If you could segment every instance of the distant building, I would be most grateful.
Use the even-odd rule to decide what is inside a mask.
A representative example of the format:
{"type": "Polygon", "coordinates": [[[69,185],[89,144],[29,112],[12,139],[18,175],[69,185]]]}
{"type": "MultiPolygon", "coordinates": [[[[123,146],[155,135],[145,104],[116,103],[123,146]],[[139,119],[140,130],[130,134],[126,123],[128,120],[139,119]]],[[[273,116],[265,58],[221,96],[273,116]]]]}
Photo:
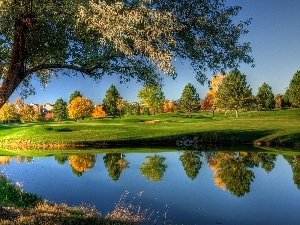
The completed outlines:
{"type": "Polygon", "coordinates": [[[53,108],[53,104],[49,103],[42,104],[30,103],[32,104],[28,104],[36,111],[39,111],[44,115],[48,113],[48,112],[51,113],[53,108]]]}
{"type": "Polygon", "coordinates": [[[54,105],[50,103],[46,103],[42,105],[42,108],[48,112],[52,112],[53,106],[54,105]]]}

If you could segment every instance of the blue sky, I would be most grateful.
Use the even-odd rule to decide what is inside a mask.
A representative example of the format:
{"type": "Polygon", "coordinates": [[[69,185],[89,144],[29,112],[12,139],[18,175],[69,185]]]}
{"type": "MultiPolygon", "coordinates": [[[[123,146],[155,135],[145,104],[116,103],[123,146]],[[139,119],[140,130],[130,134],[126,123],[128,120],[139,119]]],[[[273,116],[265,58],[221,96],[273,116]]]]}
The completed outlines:
{"type": "MultiPolygon", "coordinates": [[[[233,5],[238,5],[242,6],[242,10],[236,19],[241,20],[251,17],[253,18],[252,24],[248,27],[249,33],[242,37],[241,41],[246,41],[251,43],[252,49],[252,55],[255,61],[255,67],[253,68],[249,65],[241,65],[240,71],[246,75],[248,84],[251,86],[253,94],[256,94],[259,86],[265,81],[272,87],[274,94],[283,94],[293,76],[300,67],[300,0],[228,0],[227,2],[233,5]]],[[[62,98],[67,102],[70,96],[75,90],[79,90],[84,96],[90,99],[96,104],[101,104],[107,90],[111,84],[115,85],[122,96],[130,102],[138,100],[136,96],[142,85],[135,82],[134,81],[126,84],[120,84],[116,77],[106,76],[97,83],[88,78],[77,77],[71,78],[61,76],[59,79],[53,78],[52,82],[44,89],[41,88],[38,81],[33,80],[32,83],[38,93],[25,99],[25,103],[44,103],[49,102],[54,103],[58,98],[62,98]]],[[[202,99],[204,98],[208,89],[207,85],[202,86],[196,81],[194,72],[187,65],[177,67],[178,75],[176,81],[164,75],[165,85],[163,89],[166,99],[175,100],[180,98],[184,86],[188,83],[192,83],[196,88],[202,99]]],[[[12,101],[19,96],[19,91],[16,91],[10,100],[12,101]]],[[[214,74],[208,72],[207,74],[209,78],[214,74]]]]}

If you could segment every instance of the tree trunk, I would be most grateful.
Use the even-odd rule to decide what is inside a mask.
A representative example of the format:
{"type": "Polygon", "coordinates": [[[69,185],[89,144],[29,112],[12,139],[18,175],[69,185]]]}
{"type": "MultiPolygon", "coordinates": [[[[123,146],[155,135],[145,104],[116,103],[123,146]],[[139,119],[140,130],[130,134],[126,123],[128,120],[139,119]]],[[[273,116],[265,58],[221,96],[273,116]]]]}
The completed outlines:
{"type": "Polygon", "coordinates": [[[239,117],[238,109],[237,108],[235,109],[236,117],[239,117]]]}
{"type": "Polygon", "coordinates": [[[28,30],[28,18],[24,17],[16,18],[14,29],[14,34],[12,50],[10,62],[9,66],[8,71],[3,80],[2,84],[0,84],[0,108],[7,102],[9,98],[24,79],[26,76],[25,70],[26,38],[28,30]]]}

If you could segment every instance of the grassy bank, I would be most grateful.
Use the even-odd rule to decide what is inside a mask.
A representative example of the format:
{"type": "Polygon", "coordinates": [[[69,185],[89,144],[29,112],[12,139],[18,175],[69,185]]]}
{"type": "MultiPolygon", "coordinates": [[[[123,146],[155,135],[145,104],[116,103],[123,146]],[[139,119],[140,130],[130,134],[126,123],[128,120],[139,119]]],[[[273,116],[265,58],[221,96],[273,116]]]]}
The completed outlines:
{"type": "Polygon", "coordinates": [[[206,141],[218,142],[226,144],[248,144],[264,142],[265,143],[270,142],[279,143],[284,146],[296,143],[300,143],[300,109],[292,109],[290,110],[267,111],[253,112],[242,112],[240,118],[235,118],[233,112],[226,116],[221,112],[216,112],[214,119],[211,112],[204,112],[196,113],[191,119],[184,114],[161,114],[153,116],[129,116],[121,118],[87,119],[78,122],[72,121],[65,121],[61,123],[53,122],[45,122],[22,124],[4,124],[0,125],[0,147],[8,149],[21,148],[53,148],[90,146],[96,148],[119,147],[175,146],[176,140],[183,136],[197,136],[206,141]]]}

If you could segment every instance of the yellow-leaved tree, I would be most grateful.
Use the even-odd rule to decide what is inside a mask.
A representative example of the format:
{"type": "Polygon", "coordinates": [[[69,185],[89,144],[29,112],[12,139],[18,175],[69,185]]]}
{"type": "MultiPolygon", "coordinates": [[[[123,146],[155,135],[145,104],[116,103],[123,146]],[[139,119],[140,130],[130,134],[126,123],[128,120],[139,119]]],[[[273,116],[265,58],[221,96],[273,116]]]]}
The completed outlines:
{"type": "Polygon", "coordinates": [[[20,121],[23,123],[32,122],[34,121],[33,117],[34,118],[35,111],[34,110],[30,105],[24,105],[24,106],[21,112],[20,119],[20,121]]]}
{"type": "Polygon", "coordinates": [[[7,122],[17,119],[18,115],[15,108],[11,103],[8,102],[4,104],[0,110],[0,122],[7,122]]]}
{"type": "Polygon", "coordinates": [[[105,111],[104,110],[102,105],[96,105],[93,112],[92,111],[92,116],[93,118],[97,118],[106,117],[107,116],[105,111]]]}
{"type": "Polygon", "coordinates": [[[82,119],[83,119],[88,116],[90,116],[94,109],[92,102],[88,99],[87,98],[77,97],[71,101],[67,108],[68,110],[68,115],[70,119],[74,119],[77,120],[81,118],[82,119]]]}
{"type": "Polygon", "coordinates": [[[214,76],[213,76],[210,82],[210,89],[207,93],[205,100],[206,101],[209,109],[213,106],[215,106],[217,102],[216,94],[220,85],[221,85],[223,80],[226,75],[220,73],[214,76]]]}
{"type": "Polygon", "coordinates": [[[96,156],[94,155],[85,155],[75,156],[75,155],[69,157],[69,162],[74,172],[79,176],[81,176],[83,172],[87,171],[94,167],[94,165],[96,161],[96,156]]]}

